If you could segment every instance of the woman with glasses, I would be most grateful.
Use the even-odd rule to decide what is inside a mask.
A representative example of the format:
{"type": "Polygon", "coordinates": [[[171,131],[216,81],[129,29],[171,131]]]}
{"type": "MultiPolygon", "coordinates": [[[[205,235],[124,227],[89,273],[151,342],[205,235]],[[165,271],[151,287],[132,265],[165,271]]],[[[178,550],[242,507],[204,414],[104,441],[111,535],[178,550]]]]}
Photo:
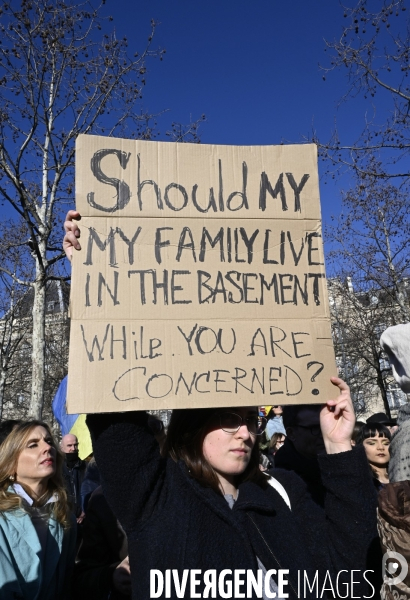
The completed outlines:
{"type": "MultiPolygon", "coordinates": [[[[323,513],[309,497],[301,480],[292,473],[277,470],[275,488],[270,485],[268,477],[259,470],[258,439],[266,424],[254,407],[217,409],[175,410],[172,415],[162,457],[148,425],[148,415],[142,412],[88,416],[87,421],[92,434],[95,453],[102,473],[106,497],[127,533],[131,569],[133,598],[164,597],[203,597],[191,595],[189,585],[184,595],[176,595],[185,569],[219,573],[242,569],[244,573],[260,571],[261,577],[271,570],[270,586],[263,597],[298,597],[301,573],[313,581],[318,571],[317,585],[325,585],[326,576],[335,579],[343,569],[364,571],[367,551],[376,535],[374,491],[363,454],[351,448],[350,437],[354,422],[354,415],[347,386],[339,379],[333,378],[341,392],[337,400],[328,402],[321,412],[321,423],[327,454],[320,457],[323,483],[327,490],[329,501],[323,513]],[[281,587],[278,572],[288,570],[286,588],[281,587]],[[156,595],[165,583],[168,571],[169,595],[156,595]]],[[[361,596],[371,593],[362,577],[353,592],[361,596]]],[[[201,594],[207,583],[198,576],[200,582],[195,590],[201,594]]],[[[316,589],[306,592],[305,598],[318,598],[316,589]]],[[[218,587],[217,597],[246,597],[226,595],[218,587]]],[[[350,574],[342,573],[337,581],[349,580],[350,574]]]]}
{"type": "MultiPolygon", "coordinates": [[[[327,511],[321,511],[309,497],[302,481],[292,473],[278,470],[273,481],[259,470],[258,436],[263,432],[266,422],[255,407],[248,407],[173,410],[164,448],[161,454],[144,412],[88,415],[87,420],[106,498],[127,534],[133,598],[272,598],[325,597],[324,586],[344,584],[343,593],[351,580],[350,570],[364,571],[368,548],[376,536],[376,500],[364,454],[351,447],[350,441],[355,419],[348,386],[337,377],[331,380],[341,390],[338,399],[326,402],[321,413],[321,426],[327,454],[320,457],[323,482],[328,494],[327,511]],[[313,585],[303,590],[304,576],[313,585]],[[246,582],[232,586],[233,577],[246,582]],[[267,583],[260,589],[259,580],[267,583]]],[[[64,246],[69,256],[78,245],[79,228],[71,221],[79,215],[73,212],[67,216],[64,246]]],[[[357,575],[358,583],[352,593],[358,597],[368,595],[367,583],[357,575]]]]}

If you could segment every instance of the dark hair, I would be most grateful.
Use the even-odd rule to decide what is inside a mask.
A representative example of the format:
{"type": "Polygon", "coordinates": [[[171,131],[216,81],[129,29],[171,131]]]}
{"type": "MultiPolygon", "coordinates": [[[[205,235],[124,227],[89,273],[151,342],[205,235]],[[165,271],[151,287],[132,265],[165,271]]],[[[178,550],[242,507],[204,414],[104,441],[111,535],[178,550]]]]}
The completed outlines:
{"type": "MultiPolygon", "coordinates": [[[[211,417],[222,410],[213,408],[200,408],[198,409],[177,409],[173,410],[169,425],[166,440],[162,452],[164,456],[168,455],[175,461],[182,460],[186,465],[191,476],[205,487],[209,487],[221,495],[218,476],[203,455],[203,441],[209,429],[211,417]]],[[[238,483],[250,480],[266,488],[268,478],[259,470],[259,441],[257,436],[255,442],[247,468],[238,478],[238,483]]]]}
{"type": "MultiPolygon", "coordinates": [[[[365,423],[362,427],[357,436],[355,441],[357,445],[363,445],[364,440],[369,438],[380,437],[388,439],[390,442],[391,438],[391,433],[389,429],[384,425],[380,423],[373,423],[369,424],[365,423]]],[[[375,480],[379,480],[379,476],[376,470],[369,464],[370,469],[373,476],[375,480]]]]}
{"type": "Polygon", "coordinates": [[[14,427],[18,425],[23,421],[19,419],[17,420],[9,419],[11,420],[6,420],[0,423],[0,445],[2,444],[14,428],[14,427]]]}
{"type": "Polygon", "coordinates": [[[384,425],[380,423],[374,423],[370,424],[364,424],[358,434],[355,441],[357,446],[364,443],[362,442],[366,439],[376,437],[386,437],[390,442],[391,438],[391,433],[389,429],[384,425]]]}
{"type": "Polygon", "coordinates": [[[366,423],[361,421],[356,421],[356,423],[355,423],[352,435],[352,439],[355,443],[357,440],[357,438],[363,427],[366,426],[366,423]]]}
{"type": "Polygon", "coordinates": [[[268,420],[272,419],[276,416],[274,412],[274,409],[276,409],[280,407],[282,408],[282,414],[283,412],[283,406],[281,405],[272,405],[272,406],[269,411],[269,412],[266,416],[268,420]]]}
{"type": "Polygon", "coordinates": [[[272,436],[269,443],[269,449],[275,449],[277,443],[282,437],[286,437],[287,436],[283,433],[281,432],[277,432],[272,435],[272,436]]]}

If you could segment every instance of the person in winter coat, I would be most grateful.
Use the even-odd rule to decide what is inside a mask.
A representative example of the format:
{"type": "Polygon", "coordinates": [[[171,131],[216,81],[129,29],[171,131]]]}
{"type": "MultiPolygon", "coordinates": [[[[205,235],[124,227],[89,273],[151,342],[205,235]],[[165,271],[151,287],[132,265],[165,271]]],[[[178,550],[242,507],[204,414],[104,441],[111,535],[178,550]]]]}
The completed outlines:
{"type": "Polygon", "coordinates": [[[87,463],[79,458],[78,449],[78,440],[76,436],[72,434],[67,434],[61,439],[60,448],[66,458],[63,464],[63,476],[70,504],[80,526],[83,521],[85,516],[82,505],[81,488],[87,467],[87,463]]]}
{"type": "Polygon", "coordinates": [[[83,538],[77,555],[74,576],[74,585],[75,597],[79,600],[124,600],[131,597],[131,588],[128,559],[128,547],[125,533],[120,524],[112,512],[104,496],[100,485],[92,494],[87,507],[87,514],[83,528],[83,538]]]}
{"type": "Polygon", "coordinates": [[[81,500],[82,510],[86,515],[89,500],[92,494],[100,485],[100,477],[98,467],[94,457],[92,457],[86,468],[85,475],[83,480],[81,484],[81,500]]]}
{"type": "Polygon", "coordinates": [[[286,431],[284,426],[282,417],[283,409],[281,405],[276,405],[272,407],[267,416],[268,420],[265,433],[266,437],[269,441],[275,433],[281,433],[282,435],[286,435],[286,431]]]}
{"type": "MultiPolygon", "coordinates": [[[[337,401],[329,401],[323,410],[321,421],[327,454],[319,457],[323,484],[327,490],[326,510],[322,511],[310,498],[302,481],[292,473],[277,470],[275,474],[281,493],[269,486],[267,477],[259,470],[257,439],[259,425],[257,411],[253,408],[177,410],[172,415],[165,449],[167,457],[162,457],[147,424],[148,416],[143,412],[88,416],[87,420],[107,499],[127,534],[131,569],[133,598],[147,598],[159,591],[152,588],[152,569],[164,576],[167,569],[177,569],[181,576],[184,569],[214,570],[220,574],[224,569],[260,571],[289,569],[289,586],[282,591],[278,577],[270,584],[280,599],[284,591],[297,598],[300,573],[305,572],[312,582],[318,571],[319,594],[306,590],[306,598],[318,598],[328,576],[335,583],[337,574],[344,569],[364,571],[369,547],[377,536],[375,495],[363,450],[350,447],[350,437],[354,422],[354,415],[346,384],[335,378],[342,391],[337,401]]],[[[351,593],[360,597],[370,593],[364,580],[351,593]]],[[[177,598],[176,591],[172,586],[170,598],[177,598]]],[[[342,572],[338,585],[348,576],[342,572]]],[[[203,590],[204,581],[197,591],[203,590]]]]}
{"type": "MultiPolygon", "coordinates": [[[[312,499],[322,508],[324,504],[326,491],[321,481],[321,471],[318,460],[318,454],[326,451],[320,426],[320,405],[315,405],[285,405],[284,410],[284,422],[287,433],[284,444],[276,452],[274,463],[275,467],[292,471],[304,480],[312,499]]],[[[269,471],[274,477],[275,471],[269,471]]]]}
{"type": "MultiPolygon", "coordinates": [[[[352,448],[351,439],[355,418],[348,386],[337,377],[331,381],[340,388],[340,395],[323,406],[320,422],[326,454],[319,456],[323,484],[326,489],[325,511],[312,501],[303,482],[294,473],[277,470],[274,478],[269,478],[259,470],[258,435],[264,431],[265,421],[254,407],[173,410],[162,456],[145,412],[88,415],[87,421],[106,499],[127,534],[132,586],[133,599],[165,597],[170,598],[214,597],[219,598],[232,597],[232,582],[225,579],[238,573],[245,577],[248,597],[299,598],[300,572],[313,585],[302,591],[304,598],[323,598],[331,587],[339,595],[354,597],[371,596],[365,573],[367,552],[377,536],[376,523],[376,497],[363,448],[352,448]],[[362,577],[357,584],[350,583],[360,572],[362,577]]],[[[63,245],[68,257],[80,246],[78,225],[71,219],[80,217],[76,211],[70,211],[65,222],[66,233],[63,245]]]]}
{"type": "Polygon", "coordinates": [[[0,598],[7,600],[18,599],[43,600],[68,599],[75,554],[75,520],[69,509],[62,477],[62,457],[47,425],[35,420],[17,424],[0,447],[0,598]]]}

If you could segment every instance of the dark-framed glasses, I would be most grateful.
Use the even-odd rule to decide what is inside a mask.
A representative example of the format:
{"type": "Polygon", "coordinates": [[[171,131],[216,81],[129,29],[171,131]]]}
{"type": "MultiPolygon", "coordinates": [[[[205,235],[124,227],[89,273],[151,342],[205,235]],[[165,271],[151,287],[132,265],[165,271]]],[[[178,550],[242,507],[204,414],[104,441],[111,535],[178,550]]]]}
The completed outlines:
{"type": "Polygon", "coordinates": [[[266,418],[261,416],[255,415],[243,418],[238,414],[230,412],[222,412],[218,414],[221,429],[228,434],[233,434],[237,432],[244,423],[247,426],[249,433],[253,435],[261,435],[265,430],[267,422],[266,418]]]}

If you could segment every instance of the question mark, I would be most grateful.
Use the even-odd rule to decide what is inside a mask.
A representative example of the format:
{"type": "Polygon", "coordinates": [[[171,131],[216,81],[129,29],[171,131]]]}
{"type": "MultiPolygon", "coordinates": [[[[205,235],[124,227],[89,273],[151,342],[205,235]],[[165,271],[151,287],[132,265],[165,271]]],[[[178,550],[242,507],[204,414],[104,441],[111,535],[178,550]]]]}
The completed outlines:
{"type": "MultiPolygon", "coordinates": [[[[313,365],[320,365],[319,369],[312,375],[311,380],[314,383],[315,379],[321,372],[324,368],[324,364],[320,362],[316,361],[312,361],[307,364],[307,371],[313,365]]],[[[315,388],[310,392],[314,395],[318,395],[319,394],[319,390],[315,388]]]]}

